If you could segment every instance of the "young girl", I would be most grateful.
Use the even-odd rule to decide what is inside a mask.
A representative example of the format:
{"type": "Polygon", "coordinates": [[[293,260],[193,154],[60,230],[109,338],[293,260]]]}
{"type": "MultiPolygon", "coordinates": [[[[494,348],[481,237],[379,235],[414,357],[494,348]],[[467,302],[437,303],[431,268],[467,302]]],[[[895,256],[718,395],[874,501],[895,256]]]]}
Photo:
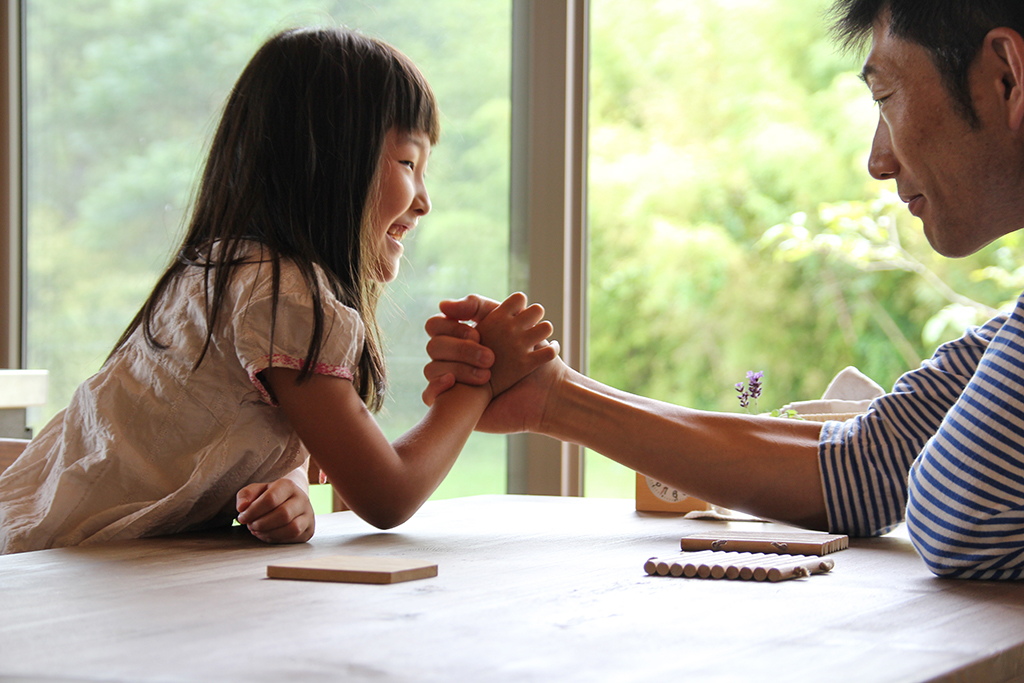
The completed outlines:
{"type": "Polygon", "coordinates": [[[69,406],[52,420],[0,479],[0,551],[5,553],[179,532],[230,524],[235,517],[264,542],[304,542],[313,535],[313,515],[306,491],[307,458],[311,455],[351,510],[378,527],[389,528],[409,518],[444,478],[490,399],[556,355],[555,347],[542,344],[551,331],[541,308],[514,294],[476,329],[497,358],[488,387],[457,386],[441,395],[418,425],[390,445],[370,414],[384,402],[385,372],[374,311],[383,286],[397,275],[404,237],[431,208],[423,178],[429,154],[439,135],[437,107],[432,92],[412,62],[387,44],[341,29],[301,29],[277,34],[257,52],[233,88],[211,146],[186,237],[175,257],[99,372],[78,388],[69,406]]]}

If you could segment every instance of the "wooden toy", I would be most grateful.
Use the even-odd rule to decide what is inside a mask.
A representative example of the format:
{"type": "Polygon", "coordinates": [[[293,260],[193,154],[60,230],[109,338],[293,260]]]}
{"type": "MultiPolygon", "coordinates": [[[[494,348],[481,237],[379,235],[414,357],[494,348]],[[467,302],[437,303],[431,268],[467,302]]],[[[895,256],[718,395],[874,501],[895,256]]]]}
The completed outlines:
{"type": "Polygon", "coordinates": [[[688,495],[679,490],[636,472],[636,510],[643,511],[675,512],[683,514],[694,511],[703,511],[710,510],[711,506],[706,502],[688,495]]]}
{"type": "Polygon", "coordinates": [[[690,578],[733,579],[776,582],[830,571],[834,566],[833,559],[803,555],[785,555],[769,553],[733,552],[708,550],[695,552],[686,552],[666,558],[650,558],[644,565],[645,571],[650,575],[668,576],[690,578]]]}
{"type": "Polygon", "coordinates": [[[680,548],[685,551],[706,550],[738,551],[798,555],[823,555],[845,549],[849,546],[848,536],[818,532],[773,532],[769,533],[753,531],[715,531],[689,534],[681,538],[680,548]]]}
{"type": "Polygon", "coordinates": [[[360,556],[322,556],[299,561],[270,565],[266,568],[268,578],[360,583],[388,584],[437,576],[437,565],[405,558],[360,556]]]}

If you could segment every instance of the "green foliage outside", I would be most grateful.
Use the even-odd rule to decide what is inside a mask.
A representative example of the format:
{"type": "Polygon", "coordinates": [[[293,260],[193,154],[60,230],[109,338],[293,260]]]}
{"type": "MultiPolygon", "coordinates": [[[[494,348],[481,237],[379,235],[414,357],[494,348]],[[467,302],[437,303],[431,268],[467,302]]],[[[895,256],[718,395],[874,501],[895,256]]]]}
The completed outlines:
{"type": "MultiPolygon", "coordinates": [[[[590,195],[590,375],[618,388],[695,408],[739,412],[734,386],[750,370],[764,371],[763,411],[792,401],[818,397],[838,370],[854,364],[885,387],[929,356],[939,342],[959,336],[966,325],[981,323],[1024,288],[1019,236],[1013,235],[969,258],[955,261],[936,256],[925,241],[919,224],[894,196],[894,184],[872,181],[865,168],[877,115],[859,75],[863,56],[835,52],[823,17],[830,0],[705,0],[689,2],[594,0],[591,6],[590,195]]],[[[587,495],[632,496],[632,473],[600,456],[587,454],[587,495]]]]}

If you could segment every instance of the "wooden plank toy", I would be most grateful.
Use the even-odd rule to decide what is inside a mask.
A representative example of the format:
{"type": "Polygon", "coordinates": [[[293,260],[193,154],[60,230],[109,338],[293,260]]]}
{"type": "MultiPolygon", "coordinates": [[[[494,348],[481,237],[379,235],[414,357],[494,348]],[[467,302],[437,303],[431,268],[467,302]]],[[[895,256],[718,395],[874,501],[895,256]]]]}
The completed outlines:
{"type": "Polygon", "coordinates": [[[831,534],[819,532],[769,532],[747,531],[717,531],[688,534],[681,539],[680,548],[685,551],[712,550],[771,553],[797,555],[823,555],[849,548],[849,539],[847,535],[831,534]]]}
{"type": "Polygon", "coordinates": [[[650,558],[645,564],[645,571],[650,575],[692,578],[735,579],[773,582],[802,577],[830,571],[834,566],[833,559],[817,556],[719,551],[684,552],[678,555],[664,558],[650,558]]]}
{"type": "Polygon", "coordinates": [[[712,509],[709,503],[693,497],[675,488],[636,472],[635,494],[636,510],[645,511],[670,512],[684,514],[694,511],[706,511],[712,509]]]}
{"type": "Polygon", "coordinates": [[[361,556],[322,556],[294,562],[268,565],[267,574],[268,578],[358,583],[389,584],[437,576],[437,565],[405,558],[361,556]]]}

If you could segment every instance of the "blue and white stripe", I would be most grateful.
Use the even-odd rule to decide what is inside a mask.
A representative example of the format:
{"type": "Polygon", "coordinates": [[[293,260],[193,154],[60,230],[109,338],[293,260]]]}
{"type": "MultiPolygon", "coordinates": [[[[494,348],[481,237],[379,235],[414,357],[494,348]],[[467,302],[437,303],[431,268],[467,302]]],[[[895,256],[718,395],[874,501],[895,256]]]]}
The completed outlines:
{"type": "Polygon", "coordinates": [[[918,369],[901,376],[891,393],[874,401],[868,413],[847,422],[828,422],[823,426],[819,455],[830,528],[835,532],[861,536],[883,534],[905,519],[913,542],[930,569],[938,575],[967,578],[1014,579],[1024,577],[1024,295],[1011,315],[1000,315],[981,327],[971,329],[960,339],[943,345],[918,369]]]}

